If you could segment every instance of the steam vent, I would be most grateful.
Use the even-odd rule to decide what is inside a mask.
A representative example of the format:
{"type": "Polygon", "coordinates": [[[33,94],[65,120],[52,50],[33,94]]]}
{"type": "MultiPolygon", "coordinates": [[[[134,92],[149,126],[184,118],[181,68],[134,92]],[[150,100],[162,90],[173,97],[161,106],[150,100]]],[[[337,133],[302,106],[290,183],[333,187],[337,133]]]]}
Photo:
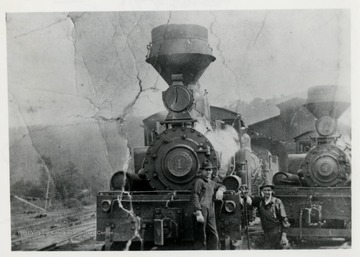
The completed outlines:
{"type": "Polygon", "coordinates": [[[212,51],[208,43],[208,33],[207,29],[199,25],[185,24],[167,24],[156,27],[152,31],[152,42],[149,47],[150,51],[146,61],[152,65],[167,83],[168,85],[172,85],[172,75],[179,74],[183,75],[182,79],[185,86],[189,84],[195,84],[209,65],[216,58],[212,55],[212,51]]]}

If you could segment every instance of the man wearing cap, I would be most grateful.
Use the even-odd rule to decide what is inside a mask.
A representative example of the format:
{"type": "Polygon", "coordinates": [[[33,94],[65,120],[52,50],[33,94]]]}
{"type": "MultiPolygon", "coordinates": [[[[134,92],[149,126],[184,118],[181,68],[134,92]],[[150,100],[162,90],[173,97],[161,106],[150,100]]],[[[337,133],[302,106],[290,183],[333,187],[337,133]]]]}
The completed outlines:
{"type": "Polygon", "coordinates": [[[286,235],[286,230],[290,225],[286,215],[284,205],[280,199],[275,197],[273,194],[274,185],[271,183],[264,183],[260,188],[261,193],[263,197],[255,197],[251,198],[246,195],[247,203],[257,207],[259,212],[262,228],[264,231],[264,238],[265,236],[264,247],[266,249],[281,249],[288,245],[288,241],[286,235]]]}
{"type": "Polygon", "coordinates": [[[195,211],[196,218],[194,235],[195,239],[195,244],[194,246],[195,250],[215,250],[219,249],[219,239],[216,227],[215,213],[214,202],[214,193],[216,200],[222,200],[223,196],[223,192],[227,189],[222,185],[211,180],[213,166],[209,160],[205,160],[200,169],[202,174],[196,180],[194,184],[192,195],[192,200],[195,211]]]}

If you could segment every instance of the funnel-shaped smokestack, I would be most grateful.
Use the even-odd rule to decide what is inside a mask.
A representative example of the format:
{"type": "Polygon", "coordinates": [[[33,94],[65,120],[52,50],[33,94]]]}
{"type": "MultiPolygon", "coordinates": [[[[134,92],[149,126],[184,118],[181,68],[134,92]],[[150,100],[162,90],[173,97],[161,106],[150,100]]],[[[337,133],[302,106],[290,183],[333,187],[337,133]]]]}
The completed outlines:
{"type": "Polygon", "coordinates": [[[346,93],[346,91],[341,89],[341,87],[333,86],[317,86],[309,88],[308,93],[308,98],[307,102],[304,106],[318,119],[325,116],[328,116],[336,120],[341,116],[346,109],[350,106],[349,97],[346,93]]]}
{"type": "Polygon", "coordinates": [[[199,25],[185,24],[167,24],[154,28],[152,31],[152,42],[149,48],[150,51],[147,57],[146,61],[152,65],[169,85],[173,83],[172,75],[179,74],[183,74],[183,81],[184,85],[195,84],[209,65],[209,64],[215,60],[208,42],[208,33],[207,29],[199,25]]]}

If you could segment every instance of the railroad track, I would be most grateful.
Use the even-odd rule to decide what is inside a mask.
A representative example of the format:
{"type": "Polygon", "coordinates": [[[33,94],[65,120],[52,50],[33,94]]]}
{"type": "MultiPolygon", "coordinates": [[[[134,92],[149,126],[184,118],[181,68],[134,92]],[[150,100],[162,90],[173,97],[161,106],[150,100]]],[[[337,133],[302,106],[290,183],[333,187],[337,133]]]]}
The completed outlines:
{"type": "Polygon", "coordinates": [[[81,240],[85,240],[95,236],[95,229],[96,225],[95,221],[89,222],[70,227],[64,227],[60,229],[51,231],[45,231],[42,233],[35,236],[30,236],[26,238],[20,239],[13,242],[12,247],[13,250],[24,250],[28,251],[45,250],[49,250],[55,247],[68,242],[72,239],[79,237],[85,237],[81,240]]]}
{"type": "Polygon", "coordinates": [[[78,231],[79,232],[75,234],[51,243],[40,247],[34,250],[39,251],[52,251],[63,245],[70,243],[72,243],[72,240],[76,240],[78,244],[89,239],[90,238],[94,237],[96,235],[94,234],[96,227],[96,223],[91,223],[93,224],[87,224],[90,225],[83,229],[78,231]]]}
{"type": "Polygon", "coordinates": [[[87,217],[92,215],[96,215],[94,210],[88,210],[90,211],[70,213],[66,215],[62,215],[61,217],[51,217],[42,219],[41,221],[29,224],[29,220],[24,224],[16,225],[12,225],[11,233],[14,236],[20,233],[18,232],[29,230],[43,225],[61,223],[67,222],[70,220],[77,220],[76,218],[80,216],[84,216],[87,217]]]}
{"type": "MultiPolygon", "coordinates": [[[[54,227],[50,226],[50,228],[48,229],[20,230],[17,236],[12,237],[12,250],[49,250],[53,248],[52,244],[58,245],[80,235],[88,234],[87,239],[95,235],[95,211],[87,212],[76,215],[82,218],[73,222],[67,223],[66,225],[54,227]]],[[[67,220],[69,216],[58,219],[59,220],[67,220]]],[[[48,225],[52,221],[48,221],[43,223],[48,225]]],[[[31,227],[31,225],[25,226],[25,228],[31,227]]]]}

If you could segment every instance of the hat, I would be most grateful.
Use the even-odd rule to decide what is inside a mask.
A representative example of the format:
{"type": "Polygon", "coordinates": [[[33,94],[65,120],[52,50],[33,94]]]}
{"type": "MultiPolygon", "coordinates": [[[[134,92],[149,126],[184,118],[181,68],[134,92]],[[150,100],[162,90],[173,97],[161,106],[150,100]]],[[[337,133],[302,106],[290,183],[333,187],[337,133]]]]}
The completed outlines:
{"type": "Polygon", "coordinates": [[[273,189],[276,187],[271,183],[272,184],[267,183],[264,183],[261,187],[260,185],[260,190],[261,190],[266,187],[271,187],[269,188],[273,189]]]}
{"type": "Polygon", "coordinates": [[[270,187],[271,189],[275,189],[273,188],[275,187],[270,178],[266,178],[264,182],[260,187],[260,191],[261,190],[265,187],[270,187]]]}
{"type": "Polygon", "coordinates": [[[211,162],[207,159],[205,159],[202,164],[200,169],[212,169],[214,168],[211,162]]]}

